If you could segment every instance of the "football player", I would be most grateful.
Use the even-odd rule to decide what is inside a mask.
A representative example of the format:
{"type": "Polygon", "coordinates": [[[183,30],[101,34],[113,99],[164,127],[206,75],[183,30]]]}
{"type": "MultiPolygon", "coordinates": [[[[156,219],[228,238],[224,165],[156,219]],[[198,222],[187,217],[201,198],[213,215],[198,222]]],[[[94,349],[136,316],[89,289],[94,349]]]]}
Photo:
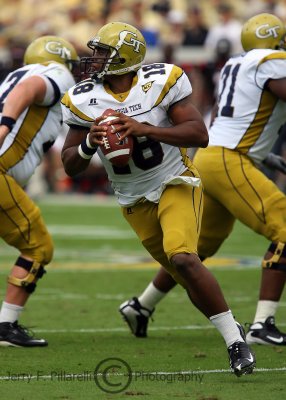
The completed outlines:
{"type": "Polygon", "coordinates": [[[27,195],[23,188],[42,160],[45,152],[50,148],[61,130],[62,124],[62,116],[60,100],[67,89],[76,83],[71,71],[79,59],[76,51],[72,44],[62,38],[54,36],[43,36],[34,40],[27,48],[24,54],[24,66],[8,74],[0,87],[0,105],[1,109],[0,130],[0,214],[1,218],[0,233],[1,238],[8,244],[16,248],[20,253],[9,275],[5,299],[2,304],[0,315],[0,346],[30,347],[47,345],[47,341],[43,339],[38,339],[24,327],[17,322],[31,293],[35,290],[37,280],[42,277],[45,272],[44,266],[51,262],[53,251],[53,243],[43,220],[39,209],[27,195]]]}
{"type": "Polygon", "coordinates": [[[149,253],[185,288],[193,303],[214,325],[224,337],[228,350],[232,370],[239,376],[253,371],[255,363],[254,355],[246,343],[242,327],[235,321],[218,284],[214,277],[203,265],[197,255],[197,242],[201,224],[202,202],[202,186],[198,172],[187,156],[186,151],[189,146],[206,147],[208,143],[208,134],[201,115],[192,104],[190,99],[192,88],[188,78],[182,69],[172,64],[156,63],[149,65],[142,65],[145,56],[146,46],[143,36],[136,28],[125,23],[111,22],[101,28],[95,37],[88,42],[88,46],[93,52],[92,57],[83,58],[84,72],[90,73],[90,79],[85,80],[71,88],[65,95],[62,101],[64,120],[70,127],[62,152],[62,158],[65,170],[68,175],[73,176],[86,169],[93,155],[97,151],[106,169],[124,216],[134,230],[149,253]],[[99,125],[106,109],[113,109],[117,118],[109,124],[119,125],[113,130],[123,138],[129,135],[134,135],[134,146],[132,158],[125,167],[115,167],[103,154],[98,146],[102,144],[107,127],[99,125]]]}
{"type": "MultiPolygon", "coordinates": [[[[286,122],[286,77],[285,28],[281,20],[271,14],[264,13],[252,17],[243,26],[241,40],[245,53],[229,59],[221,72],[218,99],[209,133],[209,145],[207,149],[198,149],[194,161],[200,172],[204,188],[204,207],[201,230],[198,246],[198,253],[201,260],[214,255],[231,232],[236,218],[257,233],[268,239],[270,243],[262,262],[262,274],[259,298],[255,316],[246,337],[249,344],[286,345],[286,335],[275,326],[275,315],[284,286],[286,274],[286,198],[276,185],[261,172],[261,167],[265,164],[286,173],[286,161],[270,152],[280,128],[286,122]]],[[[139,337],[145,337],[149,318],[154,310],[155,305],[177,284],[162,268],[140,297],[123,303],[119,310],[128,322],[133,334],[139,337]]]]}

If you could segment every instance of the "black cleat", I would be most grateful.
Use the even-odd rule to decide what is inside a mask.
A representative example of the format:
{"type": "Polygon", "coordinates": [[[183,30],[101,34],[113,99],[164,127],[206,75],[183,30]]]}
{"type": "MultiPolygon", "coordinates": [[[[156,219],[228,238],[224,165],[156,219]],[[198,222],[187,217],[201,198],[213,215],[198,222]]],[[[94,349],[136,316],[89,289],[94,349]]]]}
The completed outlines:
{"type": "Polygon", "coordinates": [[[26,328],[20,325],[16,321],[13,323],[5,322],[0,323],[0,346],[5,347],[26,347],[47,346],[48,342],[43,339],[38,339],[34,338],[33,334],[26,328]]]}
{"type": "MultiPolygon", "coordinates": [[[[256,361],[255,359],[255,355],[246,342],[236,342],[229,346],[228,348],[230,367],[236,376],[240,377],[241,375],[250,374],[252,373],[255,366],[256,361]]],[[[240,331],[242,338],[245,339],[245,334],[244,330],[238,322],[237,325],[240,331]]]]}
{"type": "Polygon", "coordinates": [[[120,305],[119,310],[124,319],[128,324],[132,334],[139,338],[147,337],[147,330],[149,319],[155,310],[150,310],[142,306],[136,297],[132,297],[134,298],[128,301],[127,301],[120,305]]]}
{"type": "Polygon", "coordinates": [[[255,323],[250,325],[246,336],[246,340],[248,344],[259,344],[281,346],[286,346],[286,334],[282,333],[275,325],[275,320],[273,316],[271,316],[266,319],[264,323],[260,322],[255,323]]]}

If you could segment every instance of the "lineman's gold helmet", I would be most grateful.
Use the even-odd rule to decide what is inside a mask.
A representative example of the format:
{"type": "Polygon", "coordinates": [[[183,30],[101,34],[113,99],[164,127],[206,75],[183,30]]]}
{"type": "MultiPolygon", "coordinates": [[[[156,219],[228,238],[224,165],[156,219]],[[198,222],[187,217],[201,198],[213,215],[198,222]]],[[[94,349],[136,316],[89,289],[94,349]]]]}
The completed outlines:
{"type": "Polygon", "coordinates": [[[286,31],[285,27],[283,23],[279,18],[274,15],[267,13],[263,13],[255,16],[249,19],[243,26],[241,36],[241,42],[243,47],[246,52],[253,49],[285,49],[285,37],[286,31]]]}
{"type": "Polygon", "coordinates": [[[27,48],[24,55],[24,64],[45,63],[45,62],[54,61],[66,65],[69,69],[71,71],[74,63],[78,62],[79,58],[75,49],[73,45],[66,40],[60,37],[54,36],[43,36],[34,40],[27,48]]]}
{"type": "Polygon", "coordinates": [[[83,72],[97,78],[101,78],[105,75],[122,75],[132,71],[138,70],[141,66],[146,53],[146,45],[144,37],[139,30],[129,24],[118,22],[112,22],[103,26],[98,32],[96,36],[87,43],[88,47],[93,50],[93,57],[85,57],[80,60],[83,66],[83,72]]]}

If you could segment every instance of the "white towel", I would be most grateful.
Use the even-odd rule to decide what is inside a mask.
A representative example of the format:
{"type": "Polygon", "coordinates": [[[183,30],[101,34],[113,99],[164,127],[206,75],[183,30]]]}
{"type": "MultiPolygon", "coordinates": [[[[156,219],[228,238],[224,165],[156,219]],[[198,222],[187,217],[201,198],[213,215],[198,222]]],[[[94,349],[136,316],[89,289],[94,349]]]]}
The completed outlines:
{"type": "Polygon", "coordinates": [[[167,176],[167,178],[163,181],[158,189],[152,192],[145,196],[147,200],[151,202],[158,203],[163,192],[168,185],[172,185],[187,184],[195,187],[199,187],[201,183],[201,179],[196,177],[182,176],[167,176]]]}

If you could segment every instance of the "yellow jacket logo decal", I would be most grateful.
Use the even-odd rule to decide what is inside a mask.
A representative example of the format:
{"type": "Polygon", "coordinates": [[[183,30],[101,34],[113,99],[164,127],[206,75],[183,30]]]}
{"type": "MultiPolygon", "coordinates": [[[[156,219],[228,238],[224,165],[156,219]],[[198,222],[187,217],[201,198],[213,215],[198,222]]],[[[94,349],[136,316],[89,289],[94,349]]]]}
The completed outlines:
{"type": "Polygon", "coordinates": [[[149,82],[145,83],[147,84],[142,85],[142,89],[144,93],[147,93],[148,89],[149,91],[152,86],[154,82],[155,81],[151,81],[149,82]]]}

